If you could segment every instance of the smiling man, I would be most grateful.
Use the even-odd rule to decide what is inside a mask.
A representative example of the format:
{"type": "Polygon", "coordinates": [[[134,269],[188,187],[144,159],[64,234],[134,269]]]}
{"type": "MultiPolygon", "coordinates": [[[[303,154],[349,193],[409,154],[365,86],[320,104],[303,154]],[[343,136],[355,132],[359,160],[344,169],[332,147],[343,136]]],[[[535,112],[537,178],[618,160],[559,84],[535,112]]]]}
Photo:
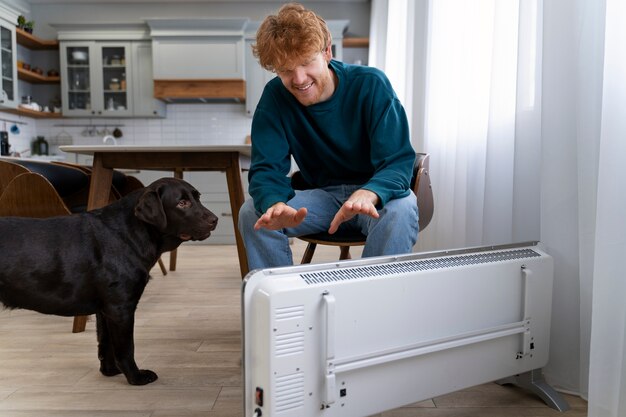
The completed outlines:
{"type": "Polygon", "coordinates": [[[332,59],[331,36],[325,21],[313,12],[296,3],[283,5],[277,15],[269,15],[259,27],[253,51],[261,66],[278,75],[266,85],[254,115],[252,125],[252,161],[249,176],[249,192],[252,199],[245,202],[240,211],[239,226],[246,247],[250,269],[289,265],[293,263],[288,238],[319,232],[338,233],[347,230],[357,230],[368,236],[362,256],[392,255],[411,252],[418,234],[418,216],[415,196],[409,188],[415,155],[410,142],[408,124],[405,112],[385,74],[374,68],[346,64],[332,59]],[[288,175],[291,168],[291,156],[296,161],[305,185],[304,190],[294,190],[288,175]]]}

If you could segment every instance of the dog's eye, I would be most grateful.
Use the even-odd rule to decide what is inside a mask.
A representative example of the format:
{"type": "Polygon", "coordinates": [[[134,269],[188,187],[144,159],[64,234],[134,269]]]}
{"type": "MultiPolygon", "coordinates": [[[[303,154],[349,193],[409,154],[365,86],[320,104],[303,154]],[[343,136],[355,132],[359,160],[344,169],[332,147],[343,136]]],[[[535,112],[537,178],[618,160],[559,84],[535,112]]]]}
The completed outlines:
{"type": "Polygon", "coordinates": [[[191,202],[188,200],[182,199],[184,200],[180,200],[177,205],[178,208],[187,208],[191,206],[191,202]]]}

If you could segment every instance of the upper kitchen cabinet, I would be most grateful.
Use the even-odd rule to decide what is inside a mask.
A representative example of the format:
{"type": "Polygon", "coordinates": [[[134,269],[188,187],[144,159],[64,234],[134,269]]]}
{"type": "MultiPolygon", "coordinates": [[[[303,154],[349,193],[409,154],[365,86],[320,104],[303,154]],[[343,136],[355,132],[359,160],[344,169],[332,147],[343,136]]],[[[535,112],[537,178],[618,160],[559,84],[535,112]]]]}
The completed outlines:
{"type": "MultiPolygon", "coordinates": [[[[14,16],[8,13],[3,7],[0,7],[0,47],[1,51],[0,56],[1,74],[0,107],[9,108],[13,109],[17,107],[17,87],[16,50],[16,39],[15,24],[8,20],[14,16]]],[[[13,21],[18,17],[15,14],[13,21]]]]}
{"type": "Polygon", "coordinates": [[[63,115],[75,117],[165,117],[165,105],[154,98],[152,84],[152,64],[151,45],[145,23],[115,24],[79,24],[51,25],[57,29],[60,45],[63,115]]]}
{"type": "Polygon", "coordinates": [[[165,117],[166,111],[166,105],[163,101],[154,99],[153,76],[152,47],[151,41],[133,41],[131,45],[132,53],[133,70],[132,72],[133,116],[138,117],[165,117]]]}
{"type": "Polygon", "coordinates": [[[132,90],[132,78],[128,76],[132,73],[130,42],[116,42],[112,43],[98,42],[61,42],[61,69],[63,114],[67,116],[106,116],[115,117],[132,115],[132,95],[128,93],[132,90]]]}
{"type": "Polygon", "coordinates": [[[244,44],[243,29],[248,19],[230,18],[221,18],[217,19],[155,19],[147,20],[152,40],[152,47],[154,82],[154,93],[156,97],[168,102],[213,99],[245,99],[244,62],[244,44]]]}
{"type": "MultiPolygon", "coordinates": [[[[256,35],[260,22],[252,21],[247,23],[245,30],[245,61],[246,93],[246,114],[251,117],[253,115],[266,83],[276,75],[262,68],[252,53],[252,46],[256,40],[256,35]]],[[[343,35],[349,24],[349,20],[328,20],[327,24],[331,33],[332,38],[332,42],[331,46],[334,59],[343,60],[343,35]]]]}
{"type": "Polygon", "coordinates": [[[265,85],[269,81],[277,75],[262,68],[253,54],[252,47],[256,39],[256,35],[260,22],[249,22],[246,27],[245,34],[245,62],[246,94],[246,114],[251,117],[253,114],[259,101],[265,85]]]}

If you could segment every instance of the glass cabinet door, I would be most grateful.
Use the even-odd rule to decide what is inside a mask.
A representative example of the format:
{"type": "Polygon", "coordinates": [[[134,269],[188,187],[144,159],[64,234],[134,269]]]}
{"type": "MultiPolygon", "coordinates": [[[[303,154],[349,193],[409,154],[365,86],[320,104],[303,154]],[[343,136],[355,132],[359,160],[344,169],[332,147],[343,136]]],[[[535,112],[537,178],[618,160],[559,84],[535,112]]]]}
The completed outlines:
{"type": "Polygon", "coordinates": [[[75,114],[79,113],[91,114],[92,110],[92,96],[90,70],[90,66],[93,65],[90,58],[89,46],[68,46],[65,50],[65,57],[67,72],[66,80],[67,86],[66,108],[64,113],[75,114]]]}
{"type": "Polygon", "coordinates": [[[1,65],[0,100],[0,105],[7,107],[16,107],[17,102],[16,93],[17,95],[16,70],[14,62],[15,52],[15,40],[14,31],[11,30],[5,27],[0,26],[0,47],[1,51],[0,60],[1,65]]]}
{"type": "Polygon", "coordinates": [[[130,43],[110,43],[87,41],[61,43],[63,105],[63,112],[65,116],[114,117],[119,117],[132,115],[132,100],[128,91],[132,91],[129,77],[131,69],[129,59],[131,52],[130,43]]]}
{"type": "Polygon", "coordinates": [[[101,79],[102,85],[101,85],[103,109],[103,113],[111,116],[124,115],[129,114],[132,110],[127,75],[131,75],[128,68],[130,53],[130,47],[126,45],[101,45],[99,52],[102,64],[101,69],[102,73],[101,79]]]}

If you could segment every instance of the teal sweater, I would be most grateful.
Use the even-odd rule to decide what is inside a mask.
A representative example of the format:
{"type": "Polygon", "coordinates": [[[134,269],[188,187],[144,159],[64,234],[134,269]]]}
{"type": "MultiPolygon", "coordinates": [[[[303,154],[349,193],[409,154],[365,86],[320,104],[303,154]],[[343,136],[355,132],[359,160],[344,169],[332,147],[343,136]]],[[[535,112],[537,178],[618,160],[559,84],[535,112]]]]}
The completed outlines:
{"type": "Polygon", "coordinates": [[[302,106],[276,77],[267,84],[254,114],[252,125],[252,157],[249,175],[249,192],[258,211],[264,212],[272,205],[278,202],[286,202],[295,195],[287,176],[291,167],[291,155],[296,162],[304,180],[314,188],[331,185],[356,184],[377,194],[380,200],[379,207],[383,206],[390,200],[408,195],[415,154],[410,142],[408,124],[405,112],[385,74],[376,68],[346,64],[332,59],[330,66],[339,79],[337,89],[329,100],[309,106],[302,106]]]}

